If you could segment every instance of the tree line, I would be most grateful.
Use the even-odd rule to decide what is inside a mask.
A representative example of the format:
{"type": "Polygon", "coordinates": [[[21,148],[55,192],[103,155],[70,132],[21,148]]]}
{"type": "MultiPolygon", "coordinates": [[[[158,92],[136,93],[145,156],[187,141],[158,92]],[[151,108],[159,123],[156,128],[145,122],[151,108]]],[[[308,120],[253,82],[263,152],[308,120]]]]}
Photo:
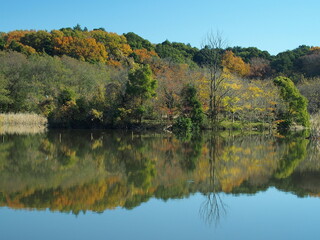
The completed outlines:
{"type": "MultiPolygon", "coordinates": [[[[283,96],[283,87],[295,89],[295,84],[279,85],[272,79],[281,75],[282,80],[302,85],[306,82],[306,78],[318,77],[317,58],[320,52],[317,47],[301,46],[291,51],[286,51],[275,56],[256,48],[226,47],[220,34],[208,34],[201,50],[188,44],[165,41],[159,44],[153,44],[132,32],[120,35],[107,31],[102,28],[89,30],[78,25],[72,28],[48,31],[13,31],[0,34],[0,112],[13,112],[30,111],[45,115],[52,126],[73,127],[128,127],[150,122],[181,127],[188,129],[217,125],[225,120],[230,122],[255,122],[271,124],[277,121],[287,123],[286,127],[296,122],[307,127],[309,119],[301,120],[290,113],[299,109],[306,115],[306,103],[296,90],[289,91],[298,98],[283,96]],[[289,100],[300,102],[293,110],[289,100]]],[[[314,95],[305,90],[305,95],[314,102],[314,95]]]]}

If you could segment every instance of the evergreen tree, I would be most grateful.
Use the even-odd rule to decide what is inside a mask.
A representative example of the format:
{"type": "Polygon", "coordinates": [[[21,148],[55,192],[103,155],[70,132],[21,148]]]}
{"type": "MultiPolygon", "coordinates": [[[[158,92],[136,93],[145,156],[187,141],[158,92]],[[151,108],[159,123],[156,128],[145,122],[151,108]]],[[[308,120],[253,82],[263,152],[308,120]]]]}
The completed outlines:
{"type": "Polygon", "coordinates": [[[133,117],[137,119],[141,123],[143,116],[145,112],[145,107],[144,105],[145,101],[153,97],[156,93],[155,91],[157,86],[157,82],[153,79],[152,75],[152,71],[149,65],[139,65],[138,67],[134,68],[129,72],[128,77],[128,81],[126,85],[125,98],[125,102],[127,106],[130,106],[133,117]]]}
{"type": "Polygon", "coordinates": [[[283,129],[288,129],[293,123],[300,124],[305,127],[309,127],[310,125],[309,113],[307,111],[307,101],[305,97],[301,95],[299,91],[295,86],[293,82],[289,78],[283,77],[278,77],[274,79],[274,84],[280,88],[280,95],[284,101],[286,105],[286,109],[280,112],[279,117],[278,115],[279,120],[284,120],[280,123],[279,127],[283,129]]]}

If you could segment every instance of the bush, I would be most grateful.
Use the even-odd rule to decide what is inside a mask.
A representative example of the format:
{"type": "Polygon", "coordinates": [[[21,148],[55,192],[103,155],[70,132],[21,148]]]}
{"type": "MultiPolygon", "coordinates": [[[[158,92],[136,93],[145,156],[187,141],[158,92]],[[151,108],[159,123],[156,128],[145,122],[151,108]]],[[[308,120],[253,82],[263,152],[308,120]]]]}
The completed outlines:
{"type": "Polygon", "coordinates": [[[173,131],[178,133],[181,132],[190,133],[192,131],[193,125],[191,119],[187,117],[183,117],[182,116],[178,117],[173,125],[173,131]]]}

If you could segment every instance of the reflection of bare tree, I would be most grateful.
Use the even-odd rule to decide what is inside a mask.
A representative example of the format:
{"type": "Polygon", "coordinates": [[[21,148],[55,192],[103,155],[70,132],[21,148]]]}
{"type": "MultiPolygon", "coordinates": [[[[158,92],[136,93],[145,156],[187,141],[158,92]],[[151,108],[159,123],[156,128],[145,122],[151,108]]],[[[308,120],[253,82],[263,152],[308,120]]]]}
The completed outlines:
{"type": "Polygon", "coordinates": [[[215,192],[210,192],[205,194],[206,199],[202,204],[199,211],[201,216],[206,223],[210,225],[213,223],[218,224],[222,215],[226,214],[226,206],[222,200],[219,194],[215,192]]]}
{"type": "Polygon", "coordinates": [[[203,203],[200,208],[200,214],[204,221],[210,225],[213,223],[218,224],[222,215],[226,213],[226,206],[223,202],[217,190],[218,181],[217,172],[216,174],[218,159],[221,155],[222,149],[222,139],[214,134],[210,137],[208,144],[209,152],[209,161],[210,165],[209,174],[209,187],[212,191],[205,194],[206,199],[203,203]]]}

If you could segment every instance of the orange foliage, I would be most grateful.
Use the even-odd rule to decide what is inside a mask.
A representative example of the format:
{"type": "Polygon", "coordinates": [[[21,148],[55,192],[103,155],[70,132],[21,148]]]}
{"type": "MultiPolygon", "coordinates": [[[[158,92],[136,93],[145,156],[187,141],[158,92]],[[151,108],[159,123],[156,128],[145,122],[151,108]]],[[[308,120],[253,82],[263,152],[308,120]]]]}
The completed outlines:
{"type": "Polygon", "coordinates": [[[16,30],[18,31],[13,31],[8,33],[5,35],[5,39],[8,46],[11,42],[11,41],[15,41],[19,42],[21,38],[25,36],[26,34],[31,32],[35,32],[36,31],[20,30],[16,30]]]}
{"type": "Polygon", "coordinates": [[[139,63],[148,64],[150,63],[152,58],[157,57],[158,57],[157,53],[154,51],[149,51],[146,49],[136,49],[132,51],[134,53],[136,57],[135,61],[139,63]]]}
{"type": "Polygon", "coordinates": [[[107,54],[106,50],[103,44],[99,43],[98,44],[94,38],[85,38],[83,39],[71,37],[56,37],[58,38],[54,38],[54,50],[56,54],[61,55],[67,55],[84,61],[93,62],[106,62],[107,54]]]}
{"type": "Polygon", "coordinates": [[[224,54],[222,61],[222,65],[226,73],[232,73],[241,76],[247,76],[250,72],[250,66],[243,61],[241,57],[236,57],[232,51],[226,51],[224,54]]]}
{"type": "Polygon", "coordinates": [[[320,53],[320,47],[316,47],[318,46],[310,48],[310,51],[313,53],[320,53]]]}
{"type": "Polygon", "coordinates": [[[187,83],[190,78],[189,70],[188,65],[184,64],[174,65],[166,64],[162,64],[164,65],[160,65],[156,72],[156,77],[159,81],[158,92],[158,98],[159,102],[158,106],[160,111],[170,119],[174,116],[177,110],[177,106],[179,102],[179,98],[181,90],[185,83],[187,83]]]}

